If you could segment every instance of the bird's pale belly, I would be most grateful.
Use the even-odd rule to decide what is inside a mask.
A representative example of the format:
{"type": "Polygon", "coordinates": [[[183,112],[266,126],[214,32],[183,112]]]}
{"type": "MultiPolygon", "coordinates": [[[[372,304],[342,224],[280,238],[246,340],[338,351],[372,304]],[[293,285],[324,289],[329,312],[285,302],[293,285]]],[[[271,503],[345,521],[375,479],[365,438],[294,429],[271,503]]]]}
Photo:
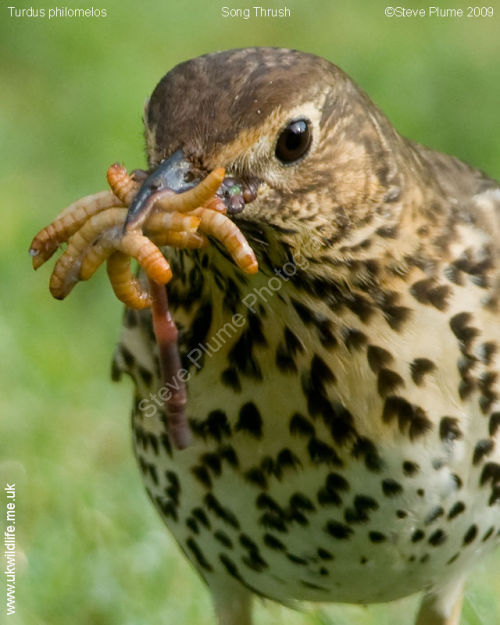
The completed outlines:
{"type": "MultiPolygon", "coordinates": [[[[428,385],[432,396],[420,402],[426,410],[406,415],[400,401],[387,402],[365,364],[368,345],[328,358],[333,351],[311,337],[308,348],[303,336],[295,350],[289,334],[288,355],[293,354],[295,365],[277,367],[275,361],[285,329],[278,317],[268,320],[263,341],[245,346],[258,369],[220,382],[222,371],[227,370],[228,349],[223,345],[205,354],[202,366],[192,365],[189,376],[189,411],[194,437],[193,445],[184,451],[173,450],[167,438],[156,391],[159,384],[146,373],[155,370],[149,334],[140,327],[127,328],[123,341],[136,361],[129,364],[140,390],[134,415],[134,447],[148,492],[179,544],[209,584],[213,577],[230,576],[262,595],[284,602],[293,599],[366,603],[392,600],[454,578],[495,541],[499,527],[498,505],[491,505],[492,489],[478,487],[484,466],[471,467],[470,452],[481,433],[478,429],[473,442],[468,441],[470,422],[449,421],[449,437],[439,424],[448,398],[435,384],[428,385]]],[[[371,366],[376,372],[375,360],[383,354],[373,352],[371,366]]],[[[207,346],[214,337],[213,331],[205,337],[207,346]]],[[[297,337],[297,328],[288,328],[297,337]]]]}

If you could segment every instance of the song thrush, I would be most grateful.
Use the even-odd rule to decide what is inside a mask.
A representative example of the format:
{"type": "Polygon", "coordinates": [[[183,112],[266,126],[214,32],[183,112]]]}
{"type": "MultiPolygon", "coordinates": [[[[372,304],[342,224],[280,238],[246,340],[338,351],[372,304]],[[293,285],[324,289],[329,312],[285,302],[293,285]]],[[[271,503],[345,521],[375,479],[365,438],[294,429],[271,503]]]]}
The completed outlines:
{"type": "Polygon", "coordinates": [[[239,189],[254,189],[229,208],[257,254],[261,271],[253,277],[242,273],[219,245],[196,251],[170,252],[174,278],[168,286],[169,301],[179,328],[193,441],[187,449],[175,449],[165,432],[164,398],[171,390],[162,386],[149,311],[126,311],[122,338],[115,357],[115,375],[126,371],[135,381],[137,392],[133,415],[134,446],[147,491],[177,542],[208,584],[220,625],[250,625],[253,593],[278,601],[301,600],[365,603],[390,601],[419,591],[425,592],[418,625],[457,625],[465,576],[480,556],[495,547],[500,527],[499,285],[500,191],[498,183],[465,163],[402,138],[372,102],[340,69],[321,58],[293,50],[253,48],[212,53],[178,65],[160,81],[144,111],[149,168],[181,186],[223,166],[239,189]]]}

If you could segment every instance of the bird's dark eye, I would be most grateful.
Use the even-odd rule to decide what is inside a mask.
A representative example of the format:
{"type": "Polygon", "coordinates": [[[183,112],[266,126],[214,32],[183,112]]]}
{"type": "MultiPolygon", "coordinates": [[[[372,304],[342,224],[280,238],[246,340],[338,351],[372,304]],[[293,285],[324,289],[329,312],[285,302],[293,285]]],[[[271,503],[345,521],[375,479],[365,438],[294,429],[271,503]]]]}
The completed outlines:
{"type": "Polygon", "coordinates": [[[311,145],[312,135],[310,127],[310,122],[304,119],[300,119],[289,123],[279,136],[277,141],[275,153],[277,158],[282,162],[287,164],[295,162],[304,156],[311,145]]]}

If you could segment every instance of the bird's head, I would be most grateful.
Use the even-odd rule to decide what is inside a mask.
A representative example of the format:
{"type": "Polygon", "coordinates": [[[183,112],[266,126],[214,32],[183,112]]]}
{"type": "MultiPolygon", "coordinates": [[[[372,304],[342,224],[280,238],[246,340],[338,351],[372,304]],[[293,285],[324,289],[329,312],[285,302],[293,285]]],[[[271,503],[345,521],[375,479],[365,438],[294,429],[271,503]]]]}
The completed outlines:
{"type": "Polygon", "coordinates": [[[169,187],[179,191],[192,180],[199,180],[214,168],[221,167],[247,192],[248,201],[235,209],[233,217],[246,233],[256,227],[286,241],[289,246],[306,248],[314,236],[320,246],[334,247],[338,242],[361,241],[371,231],[387,225],[398,217],[403,180],[400,159],[406,145],[386,119],[344,72],[323,58],[293,50],[270,48],[248,48],[208,54],[180,64],[162,78],[147,104],[144,116],[149,167],[169,179],[169,187]]]}

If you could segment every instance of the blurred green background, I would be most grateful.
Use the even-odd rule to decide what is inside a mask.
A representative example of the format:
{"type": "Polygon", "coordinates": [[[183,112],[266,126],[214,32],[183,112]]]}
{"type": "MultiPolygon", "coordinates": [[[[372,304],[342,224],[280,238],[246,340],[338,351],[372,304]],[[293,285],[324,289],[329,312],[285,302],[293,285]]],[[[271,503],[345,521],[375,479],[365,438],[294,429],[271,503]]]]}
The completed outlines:
{"type": "MultiPolygon", "coordinates": [[[[49,3],[2,3],[0,25],[0,122],[2,213],[0,232],[1,293],[0,302],[0,478],[17,486],[17,614],[8,622],[35,625],[49,624],[142,625],[211,623],[208,594],[167,533],[146,498],[132,457],[129,428],[130,383],[112,384],[109,378],[110,358],[119,333],[121,307],[112,294],[102,270],[90,283],[79,285],[65,303],[53,301],[47,290],[52,261],[34,274],[27,251],[31,237],[63,207],[81,196],[105,188],[105,172],[110,162],[123,161],[130,168],[144,166],[141,117],[144,101],[163,74],[177,62],[216,49],[257,45],[292,46],[322,55],[341,66],[367,91],[403,134],[469,161],[495,177],[500,177],[498,122],[500,107],[500,5],[491,1],[498,15],[484,19],[384,18],[385,2],[352,0],[266,2],[265,7],[289,6],[293,15],[287,19],[222,19],[221,6],[245,7],[241,0],[171,2],[95,0],[93,7],[107,10],[107,18],[10,18],[7,6],[53,8],[49,3]]],[[[389,606],[316,608],[304,615],[276,606],[258,607],[258,624],[410,625],[417,604],[413,598],[389,606]]],[[[500,623],[500,557],[498,553],[482,564],[469,583],[462,623],[468,625],[500,623]]],[[[465,2],[440,2],[440,7],[466,7],[465,2]]],[[[5,597],[3,580],[0,589],[1,622],[5,597]]],[[[88,8],[93,4],[75,0],[70,6],[88,8]]],[[[3,494],[0,519],[4,518],[5,500],[3,494]]]]}

